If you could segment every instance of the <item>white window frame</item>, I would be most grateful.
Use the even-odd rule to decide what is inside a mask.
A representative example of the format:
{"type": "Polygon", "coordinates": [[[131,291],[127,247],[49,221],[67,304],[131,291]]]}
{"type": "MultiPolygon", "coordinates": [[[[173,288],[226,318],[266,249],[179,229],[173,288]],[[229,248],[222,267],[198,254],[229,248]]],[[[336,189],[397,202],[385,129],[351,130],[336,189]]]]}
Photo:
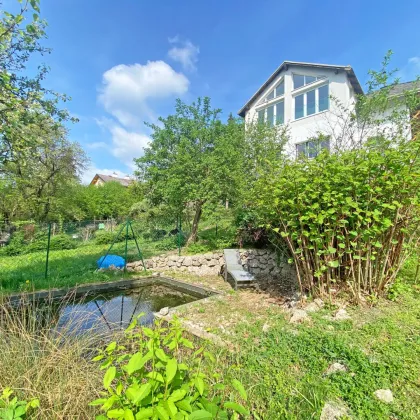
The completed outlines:
{"type": "Polygon", "coordinates": [[[295,73],[293,71],[292,76],[292,81],[293,87],[292,91],[294,92],[295,90],[304,89],[309,86],[318,82],[322,82],[321,83],[327,79],[327,77],[322,75],[315,75],[317,76],[307,74],[295,73]],[[309,83],[303,83],[305,84],[297,88],[295,88],[294,83],[294,76],[301,76],[305,78],[306,81],[306,77],[314,77],[317,79],[316,80],[309,83]]]}
{"type": "Polygon", "coordinates": [[[310,117],[329,110],[330,106],[330,100],[328,103],[328,108],[324,110],[320,111],[319,108],[319,89],[325,86],[328,86],[328,93],[330,93],[329,88],[329,81],[322,80],[322,82],[316,85],[311,83],[310,85],[306,85],[304,89],[300,88],[295,91],[292,96],[293,100],[293,120],[297,121],[307,117],[310,117]],[[308,115],[307,112],[307,93],[315,90],[315,113],[308,115]],[[304,116],[296,118],[296,97],[303,95],[303,106],[304,116]]]}
{"type": "MultiPolygon", "coordinates": [[[[304,144],[308,144],[311,142],[313,142],[317,140],[315,139],[308,139],[306,140],[301,142],[295,143],[296,153],[296,158],[299,158],[300,156],[298,150],[298,146],[304,144]]],[[[307,152],[305,149],[305,157],[309,159],[312,159],[319,155],[318,154],[322,152],[323,149],[326,149],[326,148],[319,147],[319,149],[314,157],[309,157],[307,152]]],[[[328,147],[327,149],[330,150],[331,144],[331,140],[330,136],[325,136],[327,137],[325,141],[328,141],[328,147]]]]}
{"type": "MultiPolygon", "coordinates": [[[[265,104],[256,107],[256,114],[257,122],[259,122],[259,112],[263,111],[264,113],[264,123],[267,123],[267,114],[268,114],[267,110],[271,105],[273,108],[273,126],[276,125],[284,125],[285,122],[281,124],[277,124],[277,107],[276,105],[281,102],[285,103],[285,99],[284,96],[286,95],[282,95],[265,104]]],[[[283,120],[285,121],[285,113],[286,109],[284,104],[284,111],[283,120]]]]}

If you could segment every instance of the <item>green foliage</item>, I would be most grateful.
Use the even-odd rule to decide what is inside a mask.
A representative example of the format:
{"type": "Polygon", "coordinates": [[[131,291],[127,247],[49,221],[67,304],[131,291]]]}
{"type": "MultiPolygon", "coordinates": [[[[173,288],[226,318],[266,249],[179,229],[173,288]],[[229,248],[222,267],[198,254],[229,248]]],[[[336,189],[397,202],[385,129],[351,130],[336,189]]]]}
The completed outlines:
{"type": "Polygon", "coordinates": [[[117,232],[105,231],[101,231],[99,230],[95,232],[94,239],[95,244],[100,245],[111,244],[115,239],[118,243],[124,240],[124,235],[119,235],[121,236],[117,238],[117,232]]]}
{"type": "Polygon", "coordinates": [[[28,413],[34,409],[39,408],[39,399],[32,399],[28,402],[24,401],[20,401],[17,397],[12,397],[13,391],[9,388],[5,388],[0,396],[0,419],[5,420],[24,420],[28,418],[28,413]]]}
{"type": "MultiPolygon", "coordinates": [[[[105,370],[103,385],[105,389],[104,397],[92,402],[92,406],[100,406],[106,415],[98,418],[133,419],[218,419],[238,418],[238,414],[247,415],[248,411],[243,405],[225,398],[224,392],[226,387],[218,374],[206,375],[203,370],[204,363],[215,363],[214,356],[202,347],[196,350],[192,342],[185,338],[179,321],[173,320],[167,328],[160,322],[156,322],[153,329],[145,327],[137,328],[137,321],[133,322],[126,331],[126,336],[131,346],[121,346],[114,341],[93,360],[102,362],[101,369],[105,370]]],[[[236,380],[231,384],[239,397],[246,402],[247,394],[241,383],[236,380]]]]}
{"type": "Polygon", "coordinates": [[[158,241],[155,246],[156,250],[161,251],[169,251],[175,249],[179,246],[183,247],[186,243],[186,239],[184,235],[180,234],[180,236],[178,234],[174,235],[168,236],[158,241]]]}

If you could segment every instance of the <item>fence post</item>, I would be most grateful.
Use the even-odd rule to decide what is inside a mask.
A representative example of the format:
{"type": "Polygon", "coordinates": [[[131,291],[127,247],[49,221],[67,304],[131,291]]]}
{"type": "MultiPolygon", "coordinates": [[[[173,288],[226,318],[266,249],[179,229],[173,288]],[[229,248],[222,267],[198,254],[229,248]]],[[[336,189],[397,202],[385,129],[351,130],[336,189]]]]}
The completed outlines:
{"type": "Polygon", "coordinates": [[[126,225],[126,235],[125,240],[126,238],[125,245],[125,260],[124,269],[124,273],[126,273],[127,260],[127,256],[128,240],[128,233],[129,223],[130,223],[128,219],[127,218],[126,225]]]}
{"type": "Polygon", "coordinates": [[[45,279],[49,278],[48,277],[49,261],[50,244],[51,238],[51,223],[49,223],[48,234],[47,251],[46,259],[45,274],[45,279]]]}
{"type": "Polygon", "coordinates": [[[178,219],[178,250],[178,254],[180,257],[181,253],[181,217],[179,214],[178,219]]]}

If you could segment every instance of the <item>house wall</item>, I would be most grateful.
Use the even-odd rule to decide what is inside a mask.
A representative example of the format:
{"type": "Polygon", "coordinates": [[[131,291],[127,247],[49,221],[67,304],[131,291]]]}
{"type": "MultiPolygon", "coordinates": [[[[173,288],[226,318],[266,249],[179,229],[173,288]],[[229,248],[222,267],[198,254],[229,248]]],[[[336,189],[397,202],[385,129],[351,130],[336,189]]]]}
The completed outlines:
{"type": "MultiPolygon", "coordinates": [[[[344,70],[337,71],[328,69],[317,69],[303,68],[295,66],[289,66],[289,68],[280,74],[264,91],[260,97],[252,106],[246,114],[245,118],[246,122],[257,121],[259,110],[267,106],[271,101],[262,105],[258,105],[278,83],[284,77],[285,88],[284,101],[284,120],[289,129],[291,152],[295,153],[297,143],[305,141],[309,138],[316,135],[320,132],[329,134],[331,130],[331,125],[335,125],[337,120],[336,115],[339,111],[335,101],[330,100],[329,110],[295,120],[295,96],[323,85],[328,81],[329,87],[329,95],[334,97],[342,104],[347,107],[352,106],[355,101],[355,95],[344,70]],[[328,80],[320,80],[303,87],[293,90],[293,73],[302,74],[310,76],[325,76],[328,80]]],[[[273,103],[278,102],[274,99],[273,103]]]]}
{"type": "MultiPolygon", "coordinates": [[[[346,146],[333,143],[335,139],[340,137],[346,129],[344,122],[350,110],[355,106],[356,96],[344,70],[310,68],[290,65],[288,69],[279,74],[273,82],[269,85],[246,113],[245,118],[246,122],[258,121],[258,111],[278,101],[274,99],[262,104],[261,103],[273,88],[284,78],[285,87],[284,100],[284,120],[287,127],[290,140],[285,149],[291,157],[296,155],[296,144],[306,141],[310,138],[322,133],[331,137],[331,148],[346,146]],[[293,88],[293,73],[311,76],[326,76],[329,86],[329,95],[333,97],[329,102],[329,110],[295,120],[295,96],[325,84],[326,80],[320,80],[295,90],[293,88]]],[[[384,120],[379,129],[385,135],[394,137],[398,127],[387,119],[395,109],[405,111],[399,102],[395,102],[392,108],[379,118],[384,120]]],[[[353,141],[364,140],[370,136],[379,134],[376,126],[372,131],[352,131],[353,141]]],[[[407,126],[400,135],[411,139],[411,134],[408,111],[407,114],[407,126]]],[[[348,131],[346,136],[350,137],[348,131]]]]}

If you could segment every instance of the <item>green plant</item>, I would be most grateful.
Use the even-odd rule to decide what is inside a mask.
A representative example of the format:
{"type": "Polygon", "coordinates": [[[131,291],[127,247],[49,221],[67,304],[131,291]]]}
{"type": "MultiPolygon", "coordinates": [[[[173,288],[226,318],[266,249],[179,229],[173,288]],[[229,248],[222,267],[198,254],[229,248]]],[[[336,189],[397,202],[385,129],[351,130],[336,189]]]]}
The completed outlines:
{"type": "Polygon", "coordinates": [[[35,409],[39,407],[39,399],[32,399],[28,402],[24,401],[20,401],[17,397],[12,397],[13,391],[9,388],[5,388],[2,393],[0,397],[0,419],[5,420],[23,420],[27,418],[27,414],[31,409],[35,409]]]}
{"type": "MultiPolygon", "coordinates": [[[[238,415],[248,415],[248,410],[242,405],[227,398],[225,385],[218,374],[206,375],[203,368],[206,363],[215,363],[214,356],[202,347],[195,351],[193,343],[184,337],[179,321],[173,320],[166,328],[160,320],[155,323],[154,328],[141,327],[137,328],[137,321],[133,322],[126,331],[127,345],[119,345],[114,341],[93,360],[102,362],[101,369],[106,369],[103,381],[105,390],[104,397],[92,402],[92,406],[100,406],[107,416],[98,416],[97,419],[113,418],[118,419],[192,419],[218,419],[238,418],[238,415]]],[[[243,400],[247,401],[247,394],[241,383],[235,380],[231,383],[243,400]]]]}
{"type": "Polygon", "coordinates": [[[184,246],[186,241],[184,236],[179,237],[178,234],[177,235],[169,236],[164,238],[158,242],[156,242],[155,246],[156,250],[161,251],[167,251],[175,249],[179,246],[184,246]]]}

